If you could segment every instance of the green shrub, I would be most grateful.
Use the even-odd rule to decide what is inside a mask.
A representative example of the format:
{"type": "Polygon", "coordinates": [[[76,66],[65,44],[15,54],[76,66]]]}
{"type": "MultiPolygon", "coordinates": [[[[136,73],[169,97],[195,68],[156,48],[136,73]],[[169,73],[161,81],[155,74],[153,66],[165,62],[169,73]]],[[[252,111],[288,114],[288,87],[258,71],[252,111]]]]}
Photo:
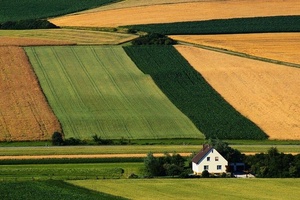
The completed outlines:
{"type": "Polygon", "coordinates": [[[155,33],[151,33],[146,35],[141,36],[134,40],[132,42],[133,45],[171,45],[176,44],[176,41],[164,35],[159,34],[155,33]]]}

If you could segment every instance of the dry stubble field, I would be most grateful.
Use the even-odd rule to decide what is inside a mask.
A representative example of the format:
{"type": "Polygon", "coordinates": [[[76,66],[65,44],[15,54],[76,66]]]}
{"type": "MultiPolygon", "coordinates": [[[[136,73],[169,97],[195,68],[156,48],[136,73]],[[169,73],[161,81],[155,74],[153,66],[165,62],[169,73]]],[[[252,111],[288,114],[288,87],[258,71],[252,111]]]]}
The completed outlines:
{"type": "Polygon", "coordinates": [[[300,109],[300,69],[296,68],[273,64],[230,55],[188,46],[177,45],[176,48],[189,62],[196,70],[200,72],[209,83],[234,107],[245,116],[251,120],[264,130],[270,137],[270,139],[295,140],[300,140],[300,121],[299,117],[300,109]]]}
{"type": "Polygon", "coordinates": [[[184,21],[194,21],[214,19],[221,19],[241,17],[273,16],[280,15],[300,15],[300,2],[296,0],[283,1],[281,0],[270,0],[266,1],[256,0],[237,0],[221,1],[217,0],[215,1],[202,1],[182,3],[172,4],[165,4],[145,6],[136,6],[124,8],[92,12],[73,15],[69,15],[56,18],[50,19],[51,22],[59,26],[72,26],[95,27],[115,27],[125,25],[159,23],[177,22],[184,21]]]}
{"type": "Polygon", "coordinates": [[[169,36],[172,38],[180,41],[216,47],[228,50],[240,52],[260,57],[282,61],[291,63],[300,64],[300,59],[299,55],[300,49],[300,33],[266,33],[260,34],[254,33],[256,34],[233,34],[211,35],[179,35],[169,36]]]}
{"type": "Polygon", "coordinates": [[[60,125],[49,106],[40,88],[39,84],[35,75],[22,48],[18,47],[6,46],[8,47],[0,47],[0,91],[1,95],[0,104],[0,141],[41,140],[49,139],[54,131],[60,131],[60,125]]]}

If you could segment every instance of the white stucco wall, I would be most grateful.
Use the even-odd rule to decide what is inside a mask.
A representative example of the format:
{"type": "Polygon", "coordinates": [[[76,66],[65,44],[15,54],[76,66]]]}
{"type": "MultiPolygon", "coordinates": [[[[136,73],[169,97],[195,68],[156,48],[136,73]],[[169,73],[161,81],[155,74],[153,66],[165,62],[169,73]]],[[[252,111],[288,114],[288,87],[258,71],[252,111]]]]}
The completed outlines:
{"type": "Polygon", "coordinates": [[[208,167],[207,171],[210,173],[221,173],[226,172],[226,167],[228,164],[227,160],[224,159],[221,154],[219,154],[215,149],[211,149],[198,163],[192,163],[192,168],[195,174],[200,174],[205,170],[204,167],[206,164],[208,167]],[[221,169],[216,168],[219,164],[221,167],[221,169]],[[207,157],[211,158],[210,159],[208,162],[207,157]],[[218,159],[218,161],[216,161],[216,156],[218,159]]]}

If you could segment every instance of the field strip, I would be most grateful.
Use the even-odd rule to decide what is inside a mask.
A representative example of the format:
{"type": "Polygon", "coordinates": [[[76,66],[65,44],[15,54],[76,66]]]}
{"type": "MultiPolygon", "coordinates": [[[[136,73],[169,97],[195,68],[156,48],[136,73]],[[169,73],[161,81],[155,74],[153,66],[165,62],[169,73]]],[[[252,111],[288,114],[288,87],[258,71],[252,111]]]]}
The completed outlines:
{"type": "MultiPolygon", "coordinates": [[[[30,155],[24,156],[0,156],[0,160],[19,160],[38,159],[66,159],[87,158],[142,158],[147,156],[147,154],[92,154],[88,155],[36,155],[28,156],[30,155]]],[[[153,156],[158,157],[162,157],[166,154],[162,153],[153,153],[153,156]]],[[[177,153],[184,157],[189,156],[192,154],[190,153],[177,153]]]]}
{"type": "Polygon", "coordinates": [[[228,102],[241,113],[255,123],[267,133],[271,139],[296,140],[300,140],[300,121],[299,117],[300,109],[300,95],[299,97],[300,85],[299,81],[300,73],[300,69],[293,67],[287,67],[270,63],[234,56],[222,53],[189,46],[178,45],[176,48],[189,62],[212,86],[228,102]]]}
{"type": "Polygon", "coordinates": [[[291,67],[295,67],[300,68],[300,64],[299,64],[288,62],[262,57],[257,56],[248,54],[242,52],[234,51],[226,49],[213,46],[209,46],[200,44],[193,43],[181,41],[177,42],[182,45],[189,46],[191,46],[217,52],[222,53],[228,54],[230,55],[237,56],[250,59],[266,62],[274,64],[282,65],[291,67]]]}
{"type": "Polygon", "coordinates": [[[300,52],[300,33],[294,33],[290,32],[288,33],[262,33],[240,34],[228,34],[206,35],[170,35],[171,38],[183,43],[190,43],[199,47],[205,48],[235,55],[243,56],[258,60],[291,66],[299,67],[300,65],[299,50],[300,52]]]}
{"type": "Polygon", "coordinates": [[[195,2],[145,6],[126,8],[88,13],[86,13],[75,15],[64,16],[51,19],[49,21],[59,26],[71,26],[94,27],[113,27],[129,25],[178,22],[195,21],[214,19],[223,19],[248,17],[271,16],[296,15],[300,15],[300,1],[292,1],[272,0],[268,1],[252,0],[248,0],[246,1],[217,1],[195,2]]]}

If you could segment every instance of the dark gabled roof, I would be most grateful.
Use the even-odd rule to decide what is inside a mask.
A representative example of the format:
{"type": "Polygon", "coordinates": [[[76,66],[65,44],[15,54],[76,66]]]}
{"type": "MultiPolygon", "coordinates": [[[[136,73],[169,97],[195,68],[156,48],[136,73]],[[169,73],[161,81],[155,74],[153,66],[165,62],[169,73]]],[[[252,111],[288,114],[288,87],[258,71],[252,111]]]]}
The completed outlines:
{"type": "Polygon", "coordinates": [[[212,149],[213,149],[213,147],[209,145],[203,145],[203,149],[197,154],[192,158],[192,162],[197,163],[212,149]]]}

